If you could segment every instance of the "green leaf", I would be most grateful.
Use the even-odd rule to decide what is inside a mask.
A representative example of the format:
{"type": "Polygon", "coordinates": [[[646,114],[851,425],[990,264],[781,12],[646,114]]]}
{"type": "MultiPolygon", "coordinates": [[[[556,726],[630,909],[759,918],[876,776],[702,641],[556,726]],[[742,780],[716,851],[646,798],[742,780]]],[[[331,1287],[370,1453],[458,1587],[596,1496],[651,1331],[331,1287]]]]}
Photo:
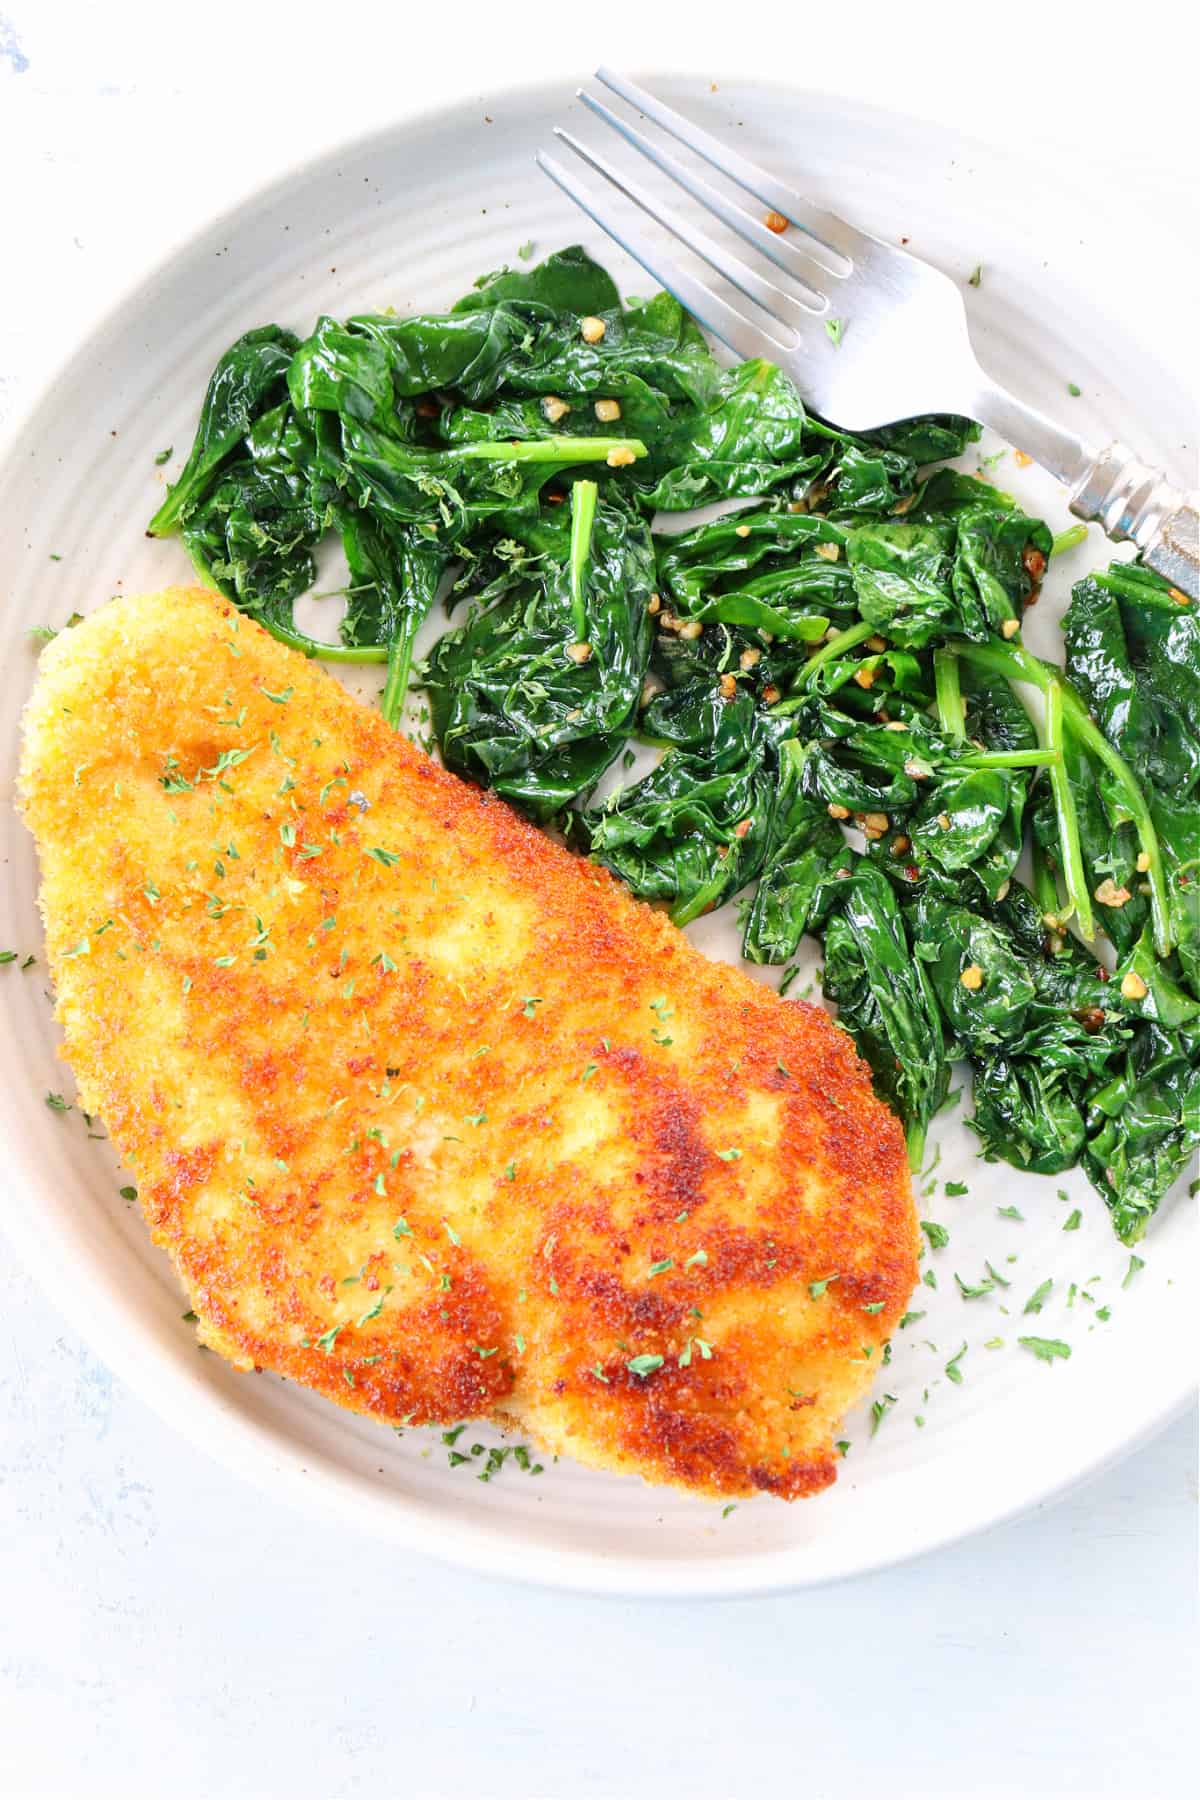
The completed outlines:
{"type": "Polygon", "coordinates": [[[178,482],[171,487],[148,528],[152,535],[163,536],[178,528],[186,512],[195,507],[219,470],[251,428],[253,421],[283,396],[287,372],[298,341],[294,335],[273,324],[244,333],[217,362],[203,402],[196,437],[178,482]]]}
{"type": "Polygon", "coordinates": [[[1023,1309],[1024,1315],[1040,1313],[1053,1288],[1053,1278],[1048,1278],[1039,1285],[1030,1296],[1023,1309]]]}
{"type": "Polygon", "coordinates": [[[1061,1340],[1040,1338],[1031,1336],[1018,1337],[1018,1343],[1044,1362],[1052,1362],[1058,1359],[1067,1360],[1071,1354],[1071,1347],[1061,1340]]]}

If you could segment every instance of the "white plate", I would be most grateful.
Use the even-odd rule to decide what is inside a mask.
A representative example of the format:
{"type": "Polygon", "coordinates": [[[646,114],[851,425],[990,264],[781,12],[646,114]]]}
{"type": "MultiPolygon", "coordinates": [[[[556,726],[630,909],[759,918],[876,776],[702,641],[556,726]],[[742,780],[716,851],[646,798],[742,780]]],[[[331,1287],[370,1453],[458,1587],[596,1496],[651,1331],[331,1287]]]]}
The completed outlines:
{"type": "MultiPolygon", "coordinates": [[[[107,1145],[90,1141],[78,1110],[60,1117],[42,1103],[47,1090],[71,1086],[56,1053],[43,970],[0,969],[0,1102],[6,1175],[0,1218],[53,1299],[123,1378],[192,1440],[266,1489],[415,1548],[485,1570],[576,1587],[664,1594],[724,1594],[804,1585],[879,1566],[942,1544],[1040,1502],[1143,1440],[1186,1402],[1191,1383],[1195,1285],[1188,1205],[1176,1196],[1140,1249],[1146,1268],[1124,1289],[1129,1256],[1113,1239],[1103,1204],[1081,1176],[1045,1181],[979,1162],[958,1114],[934,1135],[943,1148],[936,1189],[920,1210],[951,1228],[951,1247],[930,1257],[940,1287],[918,1290],[927,1317],[900,1334],[880,1388],[897,1399],[874,1437],[864,1407],[845,1429],[852,1446],[835,1490],[792,1508],[765,1497],[733,1511],[560,1463],[535,1480],[509,1467],[487,1486],[448,1466],[437,1432],[395,1436],[271,1376],[245,1377],[197,1349],[170,1269],[117,1191],[121,1180],[107,1145]],[[1072,1360],[1044,1366],[1014,1343],[1025,1329],[1071,1341],[1072,1360]],[[987,1258],[1013,1282],[997,1296],[964,1303],[953,1278],[977,1279],[987,1258]],[[1040,1317],[1021,1320],[1024,1300],[1048,1276],[1056,1289],[1040,1317]],[[966,1341],[960,1385],[943,1368],[966,1341]],[[946,1197],[945,1178],[969,1182],[967,1198],[946,1197]],[[1014,1202],[1026,1222],[1002,1220],[996,1208],[1014,1202]]],[[[7,601],[7,653],[0,668],[0,782],[11,797],[18,716],[35,667],[25,628],[187,576],[183,551],[142,537],[166,475],[153,456],[170,444],[183,455],[213,360],[244,327],[274,319],[303,331],[319,311],[435,308],[532,240],[539,255],[582,237],[632,293],[647,286],[532,168],[532,153],[575,108],[559,88],[498,95],[485,122],[475,104],[406,123],[298,170],[192,239],[95,330],[16,435],[3,468],[0,564],[7,601]]],[[[656,89],[809,191],[964,278],[982,262],[983,286],[967,292],[980,346],[995,372],[1026,397],[1098,433],[1108,427],[1186,480],[1183,444],[1196,409],[1180,378],[1189,358],[1168,342],[1138,343],[1138,321],[1155,317],[1150,294],[1105,290],[1078,207],[1016,158],[889,114],[775,88],[656,80],[656,89]]],[[[0,810],[0,946],[39,951],[33,846],[7,804],[0,810]]],[[[1107,551],[1100,539],[1056,564],[1029,636],[1049,650],[1069,580],[1107,551]]],[[[1067,516],[1054,485],[1006,460],[1001,478],[1060,528],[1067,516]]],[[[726,952],[734,940],[712,919],[694,933],[706,949],[726,952]]],[[[1105,247],[1107,217],[1089,240],[1105,247]]]]}

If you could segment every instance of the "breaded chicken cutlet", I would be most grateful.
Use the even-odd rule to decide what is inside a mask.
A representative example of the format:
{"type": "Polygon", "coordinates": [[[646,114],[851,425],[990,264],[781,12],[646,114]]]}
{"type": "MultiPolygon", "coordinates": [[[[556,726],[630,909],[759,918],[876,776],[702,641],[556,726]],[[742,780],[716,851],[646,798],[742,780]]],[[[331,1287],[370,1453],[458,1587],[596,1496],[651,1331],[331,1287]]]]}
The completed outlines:
{"type": "Polygon", "coordinates": [[[100,1115],[136,1178],[144,1215],[187,1290],[202,1340],[240,1367],[271,1369],[377,1420],[426,1424],[492,1416],[585,1463],[714,1496],[812,1494],[834,1481],[836,1425],[869,1385],[916,1280],[917,1232],[903,1137],[847,1038],[818,1008],[781,999],[737,970],[704,959],[666,919],[493,798],[447,773],[321,671],[204,589],[114,600],[46,648],[25,721],[22,803],[41,855],[43,911],[65,1050],[86,1109],[100,1115]]]}

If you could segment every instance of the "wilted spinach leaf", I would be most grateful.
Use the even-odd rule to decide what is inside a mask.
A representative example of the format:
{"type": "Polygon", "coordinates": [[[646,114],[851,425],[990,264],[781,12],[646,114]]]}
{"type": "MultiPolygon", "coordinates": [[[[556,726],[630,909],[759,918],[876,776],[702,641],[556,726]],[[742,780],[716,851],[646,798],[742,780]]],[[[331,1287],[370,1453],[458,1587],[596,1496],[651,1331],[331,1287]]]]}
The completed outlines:
{"type": "Polygon", "coordinates": [[[1200,1042],[1194,1032],[1168,1033],[1155,1026],[1143,1026],[1138,1031],[1118,1074],[1088,1097],[1089,1138],[1084,1151],[1084,1166],[1109,1205],[1118,1236],[1126,1243],[1136,1243],[1169,1187],[1194,1161],[1200,1145],[1200,1042]]]}
{"type": "Polygon", "coordinates": [[[443,635],[434,649],[424,680],[429,692],[434,729],[449,766],[493,788],[539,819],[548,819],[593,785],[625,743],[641,693],[650,648],[651,624],[648,603],[655,578],[647,526],[627,510],[598,499],[596,484],[577,480],[571,491],[572,528],[566,560],[522,560],[473,598],[478,609],[466,625],[443,635]]]}
{"type": "Polygon", "coordinates": [[[898,901],[884,875],[861,858],[848,875],[831,877],[823,897],[829,908],[824,939],[824,992],[837,1004],[839,1021],[849,1030],[873,1073],[878,1090],[898,1112],[905,1124],[911,1164],[919,1167],[929,1121],[945,1101],[949,1084],[949,1070],[939,1008],[922,958],[915,956],[898,901]]]}
{"type": "Polygon", "coordinates": [[[694,697],[694,729],[678,739],[648,776],[583,814],[593,855],[644,898],[670,900],[675,923],[684,924],[723,903],[758,875],[767,840],[776,778],[772,737],[748,693],[725,702],[714,688],[694,697]]]}
{"type": "Polygon", "coordinates": [[[183,471],[148,526],[151,535],[164,536],[177,527],[186,510],[195,503],[249,431],[255,419],[272,407],[285,392],[287,372],[299,340],[275,324],[245,332],[222,356],[213,371],[201,410],[196,436],[183,471]]]}

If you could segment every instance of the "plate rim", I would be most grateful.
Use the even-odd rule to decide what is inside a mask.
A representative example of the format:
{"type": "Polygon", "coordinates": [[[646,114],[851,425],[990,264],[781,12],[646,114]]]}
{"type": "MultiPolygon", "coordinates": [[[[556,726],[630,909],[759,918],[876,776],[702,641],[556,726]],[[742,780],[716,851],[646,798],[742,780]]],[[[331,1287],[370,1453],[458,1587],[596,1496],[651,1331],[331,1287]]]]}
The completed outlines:
{"type": "MultiPolygon", "coordinates": [[[[900,1550],[892,1543],[876,1554],[845,1556],[819,1569],[805,1568],[812,1545],[756,1551],[710,1563],[690,1555],[682,1560],[526,1543],[518,1559],[510,1542],[476,1520],[439,1519],[402,1492],[381,1495],[364,1486],[358,1476],[280,1442],[280,1427],[245,1418],[219,1388],[191,1377],[164,1354],[149,1317],[121,1306],[90,1279],[81,1247],[74,1244],[65,1284],[63,1260],[50,1257],[46,1239],[18,1208],[0,1220],[0,1229],[50,1304],[138,1397],[190,1444],[258,1489],[328,1523],[336,1515],[395,1545],[474,1572],[577,1592],[672,1598],[729,1598],[818,1587],[907,1562],[1060,1500],[1148,1443],[1190,1407],[1197,1383],[1190,1369],[1160,1391],[1159,1404],[1128,1434],[1112,1430],[1098,1439],[1095,1453],[1024,1497],[983,1510],[949,1532],[941,1518],[900,1550]],[[70,1295],[71,1313],[62,1302],[64,1286],[70,1295]]],[[[45,366],[30,390],[22,390],[0,433],[0,473],[10,463],[54,391],[120,321],[122,313],[200,243],[251,208],[270,204],[314,171],[365,153],[427,123],[454,119],[471,108],[469,95],[403,108],[393,117],[307,154],[302,153],[202,216],[192,216],[157,256],[140,265],[78,339],[45,366]]],[[[726,79],[874,120],[912,123],[963,146],[975,145],[1020,165],[1022,158],[982,136],[954,131],[936,118],[741,72],[726,79]]],[[[488,90],[487,104],[545,102],[560,89],[559,77],[509,81],[488,90]]],[[[4,1148],[3,1163],[18,1191],[37,1191],[28,1148],[17,1133],[4,1148]]],[[[699,78],[678,69],[644,77],[652,85],[699,78]]]]}

